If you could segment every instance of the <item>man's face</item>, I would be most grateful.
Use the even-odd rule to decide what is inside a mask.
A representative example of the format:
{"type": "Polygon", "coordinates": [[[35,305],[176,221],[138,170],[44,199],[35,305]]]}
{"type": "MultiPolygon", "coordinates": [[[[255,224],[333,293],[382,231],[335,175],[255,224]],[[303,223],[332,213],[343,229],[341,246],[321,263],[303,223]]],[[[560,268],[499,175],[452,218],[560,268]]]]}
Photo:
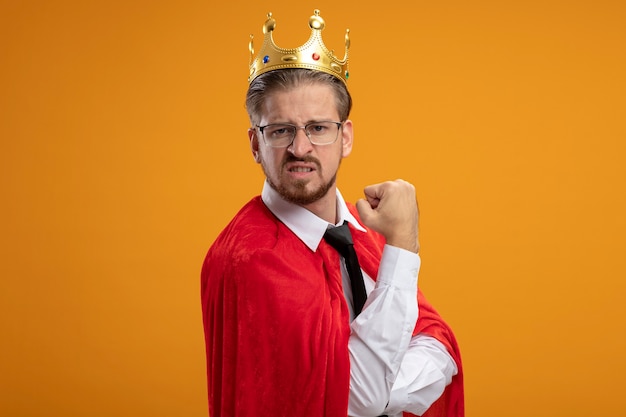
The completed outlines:
{"type": "MultiPolygon", "coordinates": [[[[287,148],[273,148],[266,145],[258,128],[253,128],[249,130],[251,148],[256,161],[261,164],[269,183],[286,200],[304,206],[320,201],[332,193],[330,200],[334,203],[334,195],[336,174],[342,158],[350,154],[352,146],[352,124],[348,119],[339,130],[337,141],[328,145],[312,145],[303,129],[298,129],[293,143],[287,148]]],[[[266,97],[258,125],[263,126],[270,124],[283,123],[301,126],[318,121],[339,121],[334,93],[331,87],[320,83],[301,85],[289,91],[276,91],[266,97]]]]}

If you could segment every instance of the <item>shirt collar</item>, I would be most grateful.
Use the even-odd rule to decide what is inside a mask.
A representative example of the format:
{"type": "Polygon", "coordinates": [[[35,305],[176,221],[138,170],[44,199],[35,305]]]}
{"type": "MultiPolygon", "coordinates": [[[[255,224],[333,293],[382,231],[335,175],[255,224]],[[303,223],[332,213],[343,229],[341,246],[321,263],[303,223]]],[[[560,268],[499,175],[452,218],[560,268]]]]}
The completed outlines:
{"type": "MultiPolygon", "coordinates": [[[[317,216],[305,208],[296,204],[287,201],[282,198],[277,191],[272,188],[267,181],[265,181],[261,196],[264,203],[273,214],[283,223],[301,240],[313,251],[316,251],[326,231],[329,226],[335,226],[317,216]]],[[[357,220],[349,210],[339,190],[336,190],[337,200],[337,205],[338,221],[336,225],[341,225],[345,221],[349,222],[358,230],[366,233],[366,230],[357,220]]]]}

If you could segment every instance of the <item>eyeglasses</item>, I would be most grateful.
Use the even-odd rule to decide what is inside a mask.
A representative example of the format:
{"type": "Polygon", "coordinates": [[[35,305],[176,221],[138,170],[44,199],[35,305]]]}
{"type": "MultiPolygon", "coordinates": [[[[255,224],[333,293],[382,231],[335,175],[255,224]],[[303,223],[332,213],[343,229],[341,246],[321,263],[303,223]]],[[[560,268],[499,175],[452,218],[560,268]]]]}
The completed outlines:
{"type": "Polygon", "coordinates": [[[344,122],[323,121],[318,122],[313,122],[309,123],[304,126],[298,126],[290,124],[270,124],[263,126],[257,126],[263,137],[265,144],[270,147],[279,148],[290,146],[294,140],[297,133],[298,129],[303,129],[311,144],[318,145],[329,145],[337,141],[339,130],[344,122]]]}

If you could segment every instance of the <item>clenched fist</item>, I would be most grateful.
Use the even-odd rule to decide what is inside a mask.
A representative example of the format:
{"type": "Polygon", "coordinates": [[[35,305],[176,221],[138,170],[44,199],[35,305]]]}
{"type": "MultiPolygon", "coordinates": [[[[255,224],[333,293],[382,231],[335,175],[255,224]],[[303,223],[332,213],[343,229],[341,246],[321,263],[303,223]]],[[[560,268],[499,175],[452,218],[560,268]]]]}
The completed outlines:
{"type": "Polygon", "coordinates": [[[387,244],[417,253],[419,251],[418,222],[419,215],[414,185],[402,180],[394,180],[368,186],[364,189],[365,198],[357,201],[356,206],[363,223],[373,230],[380,233],[386,238],[387,244]]]}

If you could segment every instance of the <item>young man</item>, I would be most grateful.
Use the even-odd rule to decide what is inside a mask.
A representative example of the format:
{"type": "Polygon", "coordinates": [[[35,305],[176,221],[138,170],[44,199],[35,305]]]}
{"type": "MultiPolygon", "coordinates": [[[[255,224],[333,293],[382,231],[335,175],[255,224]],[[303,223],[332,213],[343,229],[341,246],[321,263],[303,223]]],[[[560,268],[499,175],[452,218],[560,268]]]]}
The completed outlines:
{"type": "Polygon", "coordinates": [[[202,301],[207,353],[210,416],[401,416],[403,412],[420,415],[464,416],[461,358],[453,333],[416,288],[419,268],[418,215],[414,186],[402,180],[390,181],[365,187],[365,197],[354,206],[345,202],[335,184],[341,160],[352,152],[353,128],[349,118],[351,99],[347,89],[347,52],[342,62],[327,51],[320,38],[324,23],[317,10],[310,20],[311,40],[295,51],[277,48],[270,37],[275,24],[270,14],[264,28],[266,39],[258,58],[252,61],[250,82],[246,104],[251,124],[248,133],[252,153],[267,177],[261,196],[253,198],[220,234],[209,251],[202,269],[202,301]],[[329,230],[347,223],[360,266],[352,266],[349,253],[332,246],[332,238],[324,237],[329,230]]]}

